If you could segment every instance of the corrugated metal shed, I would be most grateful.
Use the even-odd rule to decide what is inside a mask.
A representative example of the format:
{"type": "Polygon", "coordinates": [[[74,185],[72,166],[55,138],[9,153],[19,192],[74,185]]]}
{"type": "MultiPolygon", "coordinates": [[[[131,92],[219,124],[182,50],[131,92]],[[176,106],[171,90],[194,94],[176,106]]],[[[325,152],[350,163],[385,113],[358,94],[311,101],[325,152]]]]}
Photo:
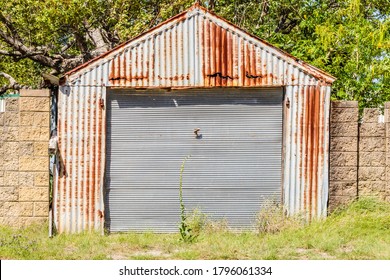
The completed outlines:
{"type": "Polygon", "coordinates": [[[328,191],[328,151],[330,87],[335,78],[252,35],[196,4],[189,9],[128,42],[65,74],[66,82],[59,90],[59,103],[58,130],[60,155],[58,163],[59,168],[54,190],[54,221],[59,232],[77,232],[88,229],[104,229],[104,189],[106,121],[106,88],[164,89],[171,90],[186,88],[223,87],[283,87],[285,91],[284,113],[283,176],[283,201],[290,214],[304,212],[309,218],[326,216],[328,191]]]}

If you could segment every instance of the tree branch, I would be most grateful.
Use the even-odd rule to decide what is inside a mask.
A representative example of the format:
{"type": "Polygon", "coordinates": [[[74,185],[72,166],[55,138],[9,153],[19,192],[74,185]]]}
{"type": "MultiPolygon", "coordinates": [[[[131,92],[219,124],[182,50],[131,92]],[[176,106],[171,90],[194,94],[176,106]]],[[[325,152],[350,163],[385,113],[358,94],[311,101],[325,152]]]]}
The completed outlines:
{"type": "Polygon", "coordinates": [[[289,34],[291,31],[299,22],[297,18],[290,18],[293,12],[293,7],[288,7],[290,8],[282,8],[281,10],[281,14],[278,21],[277,25],[274,31],[276,32],[280,32],[283,34],[289,34]]]}
{"type": "Polygon", "coordinates": [[[32,56],[43,55],[47,52],[42,50],[37,50],[29,52],[30,53],[22,54],[21,52],[17,51],[8,51],[0,49],[0,55],[4,55],[7,56],[12,57],[16,60],[21,60],[19,59],[27,58],[32,56]]]}
{"type": "Polygon", "coordinates": [[[0,55],[8,56],[16,61],[21,59],[28,58],[37,63],[43,66],[53,69],[53,74],[57,74],[66,72],[84,62],[99,55],[115,45],[114,41],[119,40],[115,34],[112,34],[103,28],[92,27],[86,20],[83,27],[77,30],[70,28],[71,32],[67,31],[72,38],[60,50],[53,53],[53,48],[49,46],[31,46],[23,41],[23,39],[19,36],[17,28],[13,24],[10,18],[9,20],[0,10],[0,40],[3,46],[3,49],[0,48],[0,55]],[[79,50],[82,54],[76,54],[68,52],[69,49],[74,47],[79,50]]]}
{"type": "Polygon", "coordinates": [[[60,62],[45,54],[49,51],[47,49],[43,49],[35,48],[33,49],[26,46],[19,38],[20,38],[12,24],[9,20],[7,20],[0,12],[0,21],[12,32],[12,36],[5,31],[0,29],[0,36],[3,40],[9,47],[15,51],[13,56],[11,52],[2,54],[12,56],[16,59],[20,59],[28,57],[37,62],[45,66],[58,70],[59,63],[60,62]]]}
{"type": "Polygon", "coordinates": [[[14,57],[22,55],[19,53],[21,52],[14,52],[16,51],[11,52],[4,50],[0,49],[0,55],[2,55],[14,57]]]}
{"type": "Polygon", "coordinates": [[[2,72],[0,72],[0,77],[2,77],[6,78],[9,82],[9,83],[1,87],[0,88],[0,95],[4,94],[6,91],[10,89],[19,90],[21,87],[12,76],[6,73],[2,72]]]}
{"type": "Polygon", "coordinates": [[[2,22],[8,29],[11,33],[13,35],[19,39],[20,39],[20,38],[16,30],[10,20],[8,20],[1,12],[0,15],[0,22],[2,22]]]}
{"type": "Polygon", "coordinates": [[[95,50],[102,53],[108,51],[108,47],[106,42],[102,34],[103,34],[101,30],[97,28],[93,28],[88,30],[88,34],[90,38],[93,42],[95,46],[95,50]]]}

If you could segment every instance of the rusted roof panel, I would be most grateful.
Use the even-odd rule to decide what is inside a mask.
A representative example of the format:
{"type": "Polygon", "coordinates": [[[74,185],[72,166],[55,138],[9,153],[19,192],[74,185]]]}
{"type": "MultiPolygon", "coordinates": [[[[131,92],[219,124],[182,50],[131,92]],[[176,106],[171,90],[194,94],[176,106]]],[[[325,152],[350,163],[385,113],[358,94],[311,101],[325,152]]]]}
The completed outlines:
{"type": "Polygon", "coordinates": [[[158,87],[195,87],[228,86],[291,85],[296,83],[296,77],[292,73],[295,68],[319,81],[326,83],[332,83],[335,78],[273,46],[267,42],[248,33],[231,23],[208,11],[196,4],[186,11],[174,17],[143,34],[76,68],[65,75],[73,83],[82,75],[103,65],[109,68],[109,77],[100,81],[93,81],[96,85],[103,84],[107,86],[158,87]]]}

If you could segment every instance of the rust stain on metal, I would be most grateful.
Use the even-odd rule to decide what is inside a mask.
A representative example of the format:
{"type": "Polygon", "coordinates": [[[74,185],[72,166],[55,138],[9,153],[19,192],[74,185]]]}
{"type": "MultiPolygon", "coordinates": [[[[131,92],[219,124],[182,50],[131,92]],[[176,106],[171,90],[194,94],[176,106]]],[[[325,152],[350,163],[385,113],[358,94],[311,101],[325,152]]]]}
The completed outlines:
{"type": "Polygon", "coordinates": [[[308,87],[309,89],[310,102],[309,121],[309,137],[308,141],[309,145],[309,163],[308,161],[309,170],[308,191],[307,189],[308,195],[308,210],[309,220],[312,216],[311,210],[312,208],[312,195],[314,171],[314,164],[315,150],[313,144],[314,135],[315,131],[314,127],[315,121],[315,94],[313,91],[312,87],[308,87]]]}
{"type": "MultiPolygon", "coordinates": [[[[99,213],[97,212],[101,210],[100,209],[96,209],[96,202],[98,199],[99,193],[99,189],[101,185],[101,162],[102,154],[101,156],[102,130],[102,117],[103,111],[101,110],[97,110],[97,118],[96,133],[97,141],[96,150],[95,152],[97,156],[96,163],[95,176],[95,180],[96,184],[93,186],[95,186],[92,200],[93,200],[93,213],[99,213]]],[[[101,95],[99,95],[95,93],[99,98],[99,100],[103,101],[103,105],[104,105],[104,101],[101,95]]],[[[94,214],[94,220],[95,220],[99,217],[95,216],[94,214]]]]}
{"type": "Polygon", "coordinates": [[[228,75],[224,75],[220,72],[216,72],[216,73],[206,75],[207,77],[214,78],[218,77],[224,80],[230,79],[234,79],[234,78],[228,75]]]}
{"type": "Polygon", "coordinates": [[[112,60],[111,65],[110,73],[109,76],[109,80],[112,80],[115,76],[115,65],[114,67],[115,62],[114,61],[116,60],[112,60]]]}
{"type": "MultiPolygon", "coordinates": [[[[304,174],[306,174],[305,165],[306,160],[304,156],[304,149],[306,130],[307,126],[305,122],[305,115],[308,109],[304,106],[308,103],[306,103],[307,97],[303,88],[301,88],[301,89],[298,93],[300,101],[300,106],[301,110],[298,114],[298,120],[299,130],[300,132],[298,136],[299,138],[295,140],[300,143],[299,144],[299,153],[300,157],[299,158],[299,178],[305,178],[304,174]]],[[[303,205],[305,202],[305,198],[304,191],[305,190],[301,190],[302,185],[301,181],[299,186],[296,186],[302,191],[303,191],[303,199],[304,197],[303,205]]],[[[300,208],[299,206],[301,198],[301,192],[298,198],[295,199],[298,199],[298,209],[300,208]]],[[[303,210],[306,208],[302,209],[303,210]]]]}
{"type": "MultiPolygon", "coordinates": [[[[90,180],[89,203],[89,223],[88,227],[91,231],[93,226],[94,221],[94,217],[95,211],[94,207],[95,203],[95,192],[96,182],[95,177],[96,167],[96,156],[95,152],[96,148],[96,141],[95,137],[97,132],[96,125],[96,112],[98,112],[101,110],[94,110],[91,114],[91,156],[91,161],[90,172],[89,177],[90,175],[90,180]]],[[[97,95],[92,93],[92,106],[93,108],[97,108],[97,95]]]]}
{"type": "Polygon", "coordinates": [[[310,159],[308,162],[309,166],[308,195],[308,199],[307,204],[309,216],[309,219],[311,219],[316,210],[317,201],[318,181],[318,160],[320,149],[319,145],[320,115],[320,92],[316,86],[310,86],[308,94],[310,98],[309,101],[309,137],[308,141],[309,149],[308,151],[310,159]]]}
{"type": "Polygon", "coordinates": [[[84,178],[86,182],[85,191],[85,197],[86,203],[84,211],[85,213],[85,218],[86,224],[85,229],[89,229],[88,225],[91,221],[90,216],[90,196],[91,182],[90,178],[91,168],[91,128],[92,130],[91,123],[91,111],[92,104],[91,99],[92,101],[92,96],[90,95],[87,100],[87,114],[86,118],[87,122],[86,130],[87,144],[86,146],[87,156],[89,160],[87,164],[86,172],[85,173],[84,178]]]}
{"type": "Polygon", "coordinates": [[[245,47],[243,38],[239,38],[238,40],[239,48],[239,57],[240,55],[239,61],[241,62],[239,66],[239,72],[240,78],[239,85],[244,85],[245,87],[245,80],[243,76],[242,75],[245,71],[245,51],[244,47],[245,47]]]}
{"type": "MultiPolygon", "coordinates": [[[[206,77],[207,74],[205,73],[211,73],[210,64],[211,66],[210,57],[210,36],[209,38],[210,30],[210,25],[208,19],[204,19],[204,23],[205,29],[204,27],[203,42],[204,42],[203,49],[203,61],[202,66],[204,69],[203,75],[206,77]]],[[[211,86],[210,85],[210,79],[205,79],[205,87],[211,86]]]]}
{"type": "MultiPolygon", "coordinates": [[[[233,41],[232,40],[233,46],[232,54],[233,56],[232,62],[233,64],[232,66],[233,70],[233,76],[238,76],[240,68],[239,67],[239,37],[237,36],[232,35],[233,41]]],[[[237,86],[241,84],[240,83],[239,79],[237,79],[233,81],[233,86],[237,86]]]]}
{"type": "MultiPolygon", "coordinates": [[[[145,72],[143,76],[146,78],[143,80],[147,80],[145,81],[146,83],[149,78],[149,62],[148,57],[145,61],[144,59],[145,67],[145,71],[143,72],[145,72]]],[[[145,83],[144,85],[146,85],[145,83]]],[[[147,48],[148,50],[148,47],[147,48]]]]}
{"type": "Polygon", "coordinates": [[[189,80],[190,76],[188,73],[187,75],[181,74],[183,75],[178,75],[170,77],[162,77],[159,75],[156,77],[160,80],[167,80],[174,81],[185,80],[189,80]]]}
{"type": "Polygon", "coordinates": [[[251,74],[247,71],[245,75],[246,78],[253,79],[261,78],[264,77],[260,74],[251,74]]]}
{"type": "MultiPolygon", "coordinates": [[[[201,17],[203,18],[200,18],[200,22],[199,27],[200,25],[199,32],[199,38],[200,46],[202,46],[204,47],[199,49],[201,50],[197,50],[201,52],[201,56],[200,56],[203,61],[206,61],[206,49],[207,47],[205,41],[205,32],[204,32],[206,28],[205,27],[205,18],[201,17]]],[[[205,63],[202,63],[201,66],[201,70],[200,77],[205,77],[205,63]]],[[[207,80],[206,78],[205,80],[207,80]]]]}
{"type": "MultiPolygon", "coordinates": [[[[154,78],[155,76],[155,50],[153,46],[151,49],[151,65],[152,73],[151,77],[154,78]]],[[[153,45],[154,41],[155,40],[152,40],[152,47],[154,44],[153,45]]]]}
{"type": "MultiPolygon", "coordinates": [[[[323,91],[321,86],[317,85],[316,89],[318,92],[320,96],[319,107],[320,113],[319,122],[319,134],[318,138],[319,154],[318,166],[319,172],[318,179],[321,180],[325,176],[324,171],[321,167],[321,163],[325,162],[324,161],[326,151],[325,144],[326,140],[325,139],[329,135],[326,131],[326,106],[326,96],[325,91],[323,91]]],[[[321,190],[319,185],[316,189],[316,191],[315,195],[318,200],[317,202],[320,201],[321,194],[321,190]]],[[[322,209],[319,207],[318,203],[316,203],[315,212],[319,213],[322,209]]]]}
{"type": "Polygon", "coordinates": [[[302,87],[302,92],[300,93],[306,95],[305,113],[304,122],[303,120],[305,131],[303,140],[306,145],[305,148],[305,152],[302,156],[304,157],[304,165],[305,165],[303,178],[305,188],[301,191],[303,191],[303,210],[307,213],[309,210],[307,206],[309,201],[308,196],[307,189],[309,186],[309,178],[310,174],[309,165],[309,158],[310,148],[309,144],[310,124],[310,115],[311,101],[311,97],[309,93],[304,90],[304,87],[302,87]]]}
{"type": "Polygon", "coordinates": [[[87,161],[85,157],[86,152],[85,149],[85,143],[86,139],[85,138],[86,124],[84,116],[85,116],[85,112],[86,108],[85,103],[85,95],[80,98],[79,116],[80,124],[79,132],[80,134],[80,139],[81,139],[79,147],[80,150],[79,155],[79,162],[80,166],[79,175],[80,179],[79,183],[80,193],[77,198],[80,203],[78,213],[78,231],[80,232],[82,229],[82,221],[84,218],[85,198],[84,200],[85,194],[85,182],[84,171],[86,167],[87,161]]]}
{"type": "MultiPolygon", "coordinates": [[[[79,133],[81,132],[79,120],[79,116],[78,116],[80,112],[79,107],[80,99],[78,98],[74,98],[75,113],[74,116],[76,120],[75,121],[75,128],[73,129],[74,133],[75,142],[73,155],[73,159],[75,167],[76,168],[80,165],[79,156],[79,146],[76,139],[79,139],[79,133]]],[[[79,172],[74,172],[74,192],[72,197],[72,201],[74,201],[74,217],[73,219],[77,221],[79,218],[79,212],[78,210],[80,206],[79,197],[79,180],[80,176],[79,172]]],[[[76,221],[74,224],[74,229],[78,231],[78,224],[76,221]]]]}
{"type": "MultiPolygon", "coordinates": [[[[66,162],[67,164],[67,170],[69,170],[69,174],[67,182],[67,196],[66,200],[68,201],[67,206],[69,213],[73,213],[72,208],[74,204],[72,200],[73,186],[73,170],[74,172],[73,165],[73,154],[72,156],[73,150],[73,132],[72,134],[73,130],[74,132],[73,119],[72,122],[68,122],[69,126],[70,135],[68,136],[69,138],[67,142],[69,146],[68,152],[69,158],[66,162]]],[[[67,222],[71,227],[72,225],[72,215],[67,216],[67,222]]],[[[71,99],[70,97],[68,103],[73,103],[72,97],[71,99]]],[[[74,110],[73,105],[72,107],[73,104],[68,105],[74,110]]]]}
{"type": "MultiPolygon", "coordinates": [[[[106,112],[105,112],[101,114],[100,125],[101,123],[101,132],[99,135],[99,149],[100,147],[99,154],[99,169],[98,169],[100,182],[99,183],[99,200],[100,202],[104,201],[104,194],[103,196],[104,190],[104,176],[106,160],[105,152],[106,152],[105,148],[106,124],[106,112]]],[[[103,233],[104,227],[104,204],[100,204],[100,208],[99,210],[102,214],[100,218],[100,226],[103,233]]],[[[103,93],[101,93],[102,95],[103,97],[103,93]]]]}
{"type": "MultiPolygon", "coordinates": [[[[227,76],[233,77],[232,68],[233,70],[233,65],[232,44],[232,40],[231,33],[227,31],[226,32],[226,54],[224,59],[226,64],[226,70],[227,76]]],[[[226,84],[226,86],[232,86],[232,81],[227,81],[226,84]]]]}
{"type": "MultiPolygon", "coordinates": [[[[216,35],[214,39],[216,42],[216,50],[215,48],[216,56],[216,67],[215,65],[216,72],[221,72],[223,71],[222,66],[223,62],[223,58],[222,54],[223,50],[222,29],[220,26],[216,25],[216,35]]],[[[216,80],[216,86],[222,86],[222,78],[217,76],[215,80],[216,80]]]]}
{"type": "MultiPolygon", "coordinates": [[[[250,63],[250,67],[247,68],[250,68],[250,73],[256,73],[256,54],[254,50],[254,46],[253,44],[249,44],[249,49],[250,63]]],[[[250,75],[255,77],[250,79],[250,84],[251,86],[255,86],[256,84],[256,79],[258,75],[250,75]]]]}
{"type": "Polygon", "coordinates": [[[114,71],[115,69],[114,76],[116,77],[120,77],[121,67],[120,67],[121,65],[120,56],[118,56],[115,62],[115,64],[114,71]]]}
{"type": "MultiPolygon", "coordinates": [[[[134,60],[133,62],[132,51],[134,49],[130,48],[127,51],[128,61],[129,59],[128,65],[127,63],[128,67],[128,73],[129,77],[132,77],[133,75],[134,70],[133,68],[133,64],[134,60]]],[[[126,86],[131,86],[131,80],[126,80],[126,86]]]]}
{"type": "Polygon", "coordinates": [[[134,79],[136,78],[134,77],[141,78],[141,75],[139,75],[138,55],[138,46],[135,46],[132,50],[132,59],[133,63],[132,70],[132,76],[128,78],[132,78],[129,80],[135,80],[135,85],[138,86],[138,82],[137,84],[138,79],[134,79]]]}
{"type": "Polygon", "coordinates": [[[321,100],[321,92],[319,87],[313,85],[313,89],[316,93],[315,106],[315,137],[313,140],[313,144],[316,152],[315,155],[316,155],[314,163],[315,167],[313,187],[313,206],[312,213],[317,213],[317,207],[318,190],[319,186],[318,185],[318,179],[320,172],[319,160],[321,157],[321,151],[322,145],[320,145],[321,141],[320,139],[321,133],[323,129],[320,124],[322,120],[323,116],[321,113],[322,109],[323,111],[321,100]]]}
{"type": "MultiPolygon", "coordinates": [[[[126,55],[123,55],[123,58],[122,63],[120,76],[122,77],[126,77],[128,76],[128,72],[127,74],[129,68],[127,64],[127,60],[126,55]]],[[[125,80],[126,82],[126,79],[125,80]]]]}
{"type": "MultiPolygon", "coordinates": [[[[227,32],[226,30],[221,28],[222,36],[222,59],[222,72],[224,73],[228,73],[228,68],[230,57],[228,57],[229,45],[228,41],[227,32]]],[[[226,79],[222,79],[222,85],[225,86],[228,84],[226,79]]]]}
{"type": "Polygon", "coordinates": [[[248,83],[249,80],[247,80],[245,75],[244,74],[246,71],[248,69],[250,70],[250,66],[249,68],[247,67],[251,65],[250,64],[250,58],[248,52],[248,41],[244,39],[242,41],[242,70],[240,74],[242,79],[242,84],[246,86],[251,86],[248,83]]]}

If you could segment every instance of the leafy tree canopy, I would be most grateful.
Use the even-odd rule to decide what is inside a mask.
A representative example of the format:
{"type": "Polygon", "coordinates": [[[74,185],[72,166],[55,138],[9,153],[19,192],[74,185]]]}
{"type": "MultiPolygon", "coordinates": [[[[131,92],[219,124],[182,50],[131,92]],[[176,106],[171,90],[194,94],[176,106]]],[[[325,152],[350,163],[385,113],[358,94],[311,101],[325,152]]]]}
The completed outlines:
{"type": "MultiPolygon", "coordinates": [[[[333,97],[337,99],[358,100],[362,106],[377,106],[390,99],[390,16],[390,4],[388,0],[273,0],[213,0],[200,2],[201,4],[246,30],[268,41],[278,47],[334,75],[337,79],[333,86],[333,97]]],[[[195,2],[191,0],[170,1],[166,0],[137,1],[126,0],[0,0],[1,9],[0,14],[0,93],[19,88],[23,85],[39,88],[41,72],[50,72],[59,75],[127,40],[191,6],[195,2]]]]}

